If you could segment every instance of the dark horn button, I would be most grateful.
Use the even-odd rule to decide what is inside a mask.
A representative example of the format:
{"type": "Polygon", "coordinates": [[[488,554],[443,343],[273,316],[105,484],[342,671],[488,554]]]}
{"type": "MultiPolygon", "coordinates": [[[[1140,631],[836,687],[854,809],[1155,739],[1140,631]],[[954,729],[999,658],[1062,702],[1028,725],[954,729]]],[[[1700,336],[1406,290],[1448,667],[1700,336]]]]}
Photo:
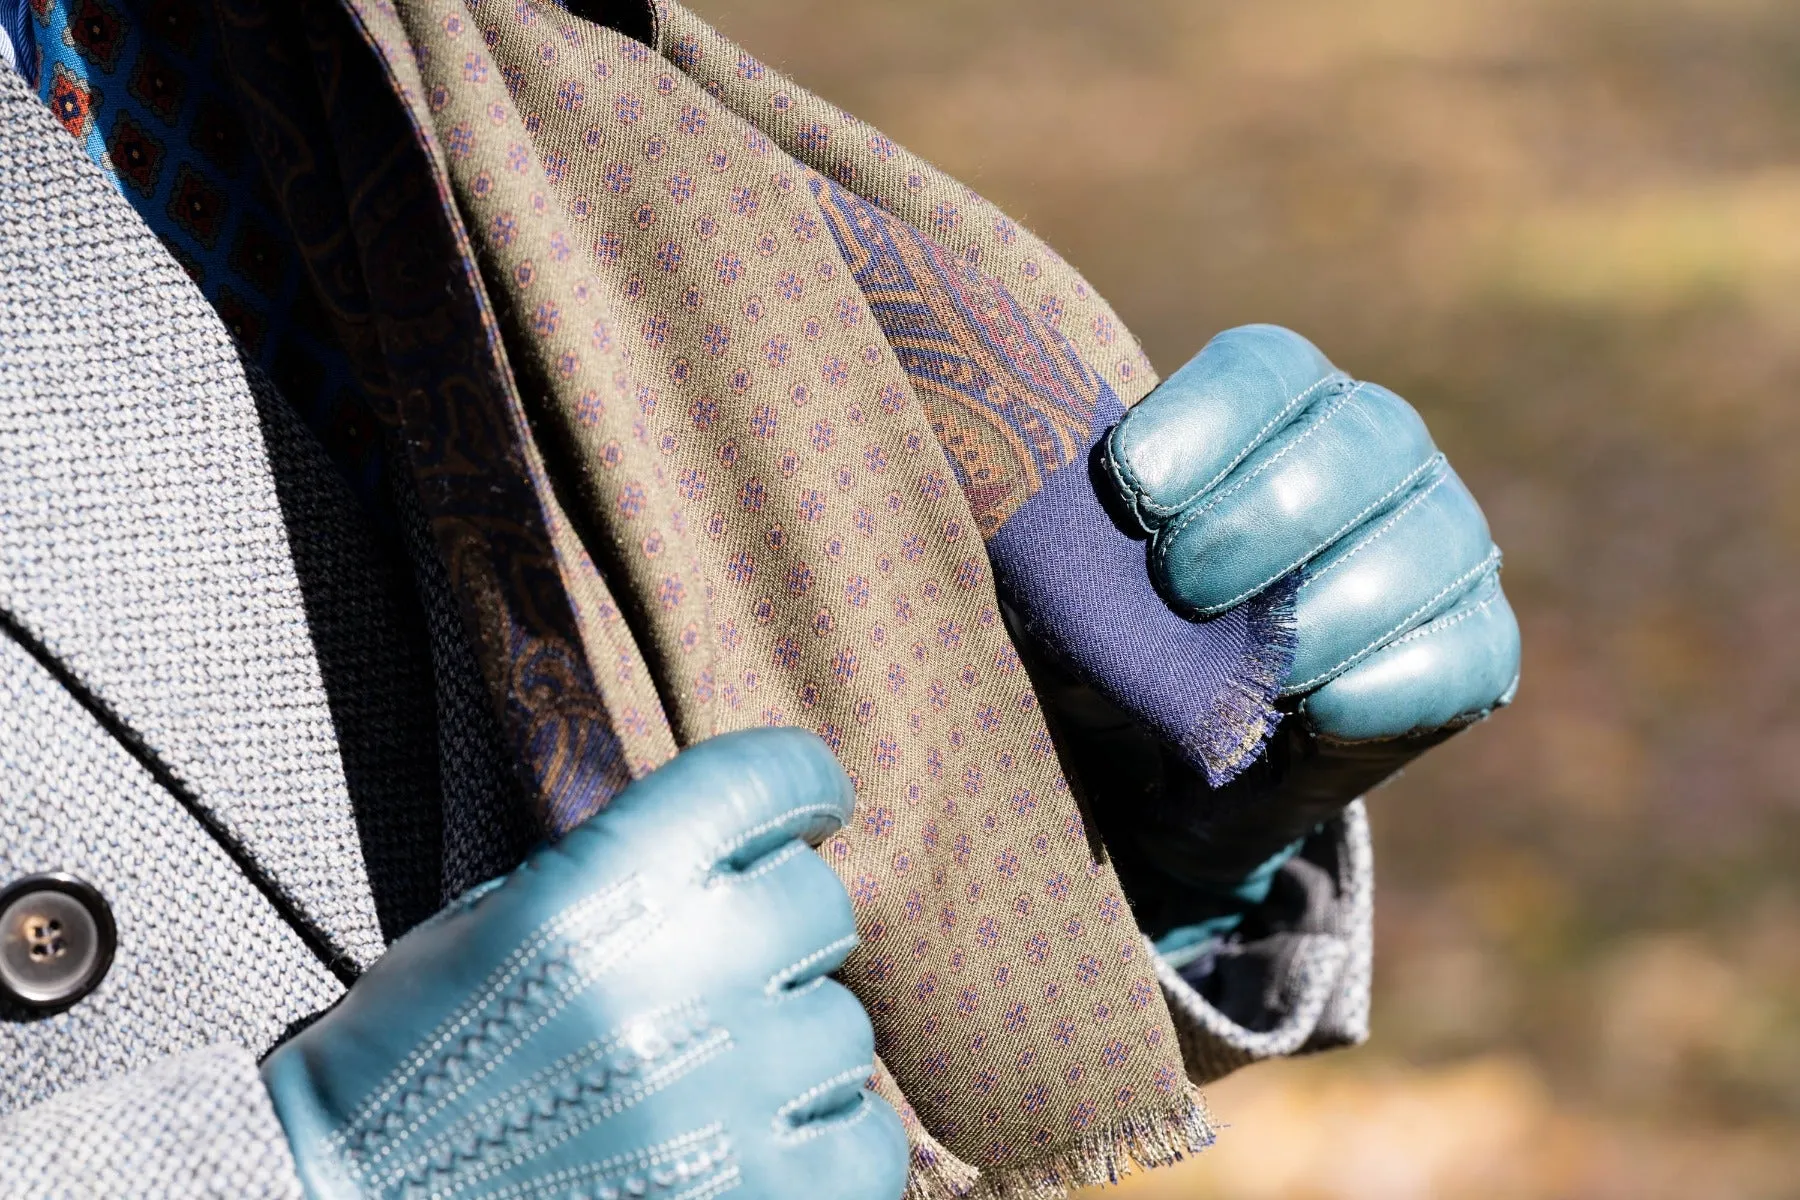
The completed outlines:
{"type": "Polygon", "coordinates": [[[109,970],[116,946],[116,930],[111,910],[102,894],[89,883],[68,873],[36,874],[16,880],[0,891],[0,996],[33,1009],[54,1010],[68,1007],[92,992],[109,970]]]}

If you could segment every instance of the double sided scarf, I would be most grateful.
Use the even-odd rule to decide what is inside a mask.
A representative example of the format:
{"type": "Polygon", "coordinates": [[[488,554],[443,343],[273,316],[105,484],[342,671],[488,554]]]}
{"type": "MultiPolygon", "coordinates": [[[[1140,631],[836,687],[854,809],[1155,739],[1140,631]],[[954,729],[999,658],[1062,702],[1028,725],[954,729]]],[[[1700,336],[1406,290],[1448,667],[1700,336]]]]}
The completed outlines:
{"type": "Polygon", "coordinates": [[[599,25],[543,0],[30,0],[40,23],[40,91],[157,227],[356,480],[392,467],[412,479],[460,602],[541,829],[551,837],[599,810],[624,785],[695,740],[757,724],[804,724],[829,741],[858,787],[856,821],[822,848],[853,895],[863,942],[842,973],[872,1014],[884,1067],[875,1081],[909,1120],[913,1195],[1048,1196],[1198,1150],[1212,1137],[1203,1102],[1188,1082],[1140,931],[1072,796],[1001,607],[1222,780],[1261,748],[1286,650],[1279,601],[1201,626],[1174,619],[1148,589],[1142,546],[1105,516],[1086,474],[1095,438],[1156,381],[1136,344],[1101,299],[1043,244],[980,198],[861,123],[807,94],[676,6],[628,10],[599,25]]]}

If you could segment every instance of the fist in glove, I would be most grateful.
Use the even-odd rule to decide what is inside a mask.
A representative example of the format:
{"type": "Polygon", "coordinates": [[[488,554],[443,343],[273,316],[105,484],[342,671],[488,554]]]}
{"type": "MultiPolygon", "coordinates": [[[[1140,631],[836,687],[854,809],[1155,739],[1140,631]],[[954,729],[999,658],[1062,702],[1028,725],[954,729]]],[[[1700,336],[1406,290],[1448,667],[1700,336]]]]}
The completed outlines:
{"type": "Polygon", "coordinates": [[[1121,420],[1101,444],[1095,476],[1116,514],[1148,537],[1148,570],[1164,602],[1188,620],[1207,621],[1278,588],[1291,597],[1293,653],[1282,694],[1285,718],[1260,763],[1217,789],[1090,688],[1050,671],[1044,698],[1109,836],[1130,842],[1125,853],[1173,884],[1166,913],[1143,912],[1154,934],[1182,924],[1190,948],[1226,931],[1266,895],[1272,875],[1308,834],[1418,753],[1510,701],[1517,686],[1520,648],[1517,624],[1499,584],[1500,559],[1482,512],[1411,406],[1392,391],[1345,376],[1305,339],[1277,326],[1250,326],[1225,332],[1121,420]]]}
{"type": "Polygon", "coordinates": [[[570,1200],[731,1196],[898,1200],[909,1162],[900,1118],[864,1087],[875,1067],[871,1026],[854,996],[828,977],[856,942],[849,898],[835,875],[808,846],[838,829],[852,810],[852,787],[825,745],[808,732],[767,728],[704,741],[623,792],[608,809],[400,939],[335,1008],[269,1056],[263,1073],[310,1197],[497,1197],[570,1200]]]}

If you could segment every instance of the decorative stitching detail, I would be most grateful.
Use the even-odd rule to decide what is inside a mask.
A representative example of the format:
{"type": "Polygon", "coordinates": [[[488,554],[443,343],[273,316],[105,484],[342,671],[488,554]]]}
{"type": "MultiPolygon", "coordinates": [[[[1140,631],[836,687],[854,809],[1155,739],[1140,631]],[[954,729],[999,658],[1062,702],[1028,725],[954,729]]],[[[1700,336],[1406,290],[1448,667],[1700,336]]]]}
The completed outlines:
{"type": "Polygon", "coordinates": [[[409,1098],[430,1095],[431,1083],[450,1078],[457,1086],[440,1095],[399,1130],[388,1129],[388,1120],[360,1131],[356,1138],[365,1170],[381,1162],[453,1102],[463,1097],[527,1043],[566,1007],[571,999],[620,958],[647,940],[662,924],[658,920],[620,934],[606,950],[611,952],[605,958],[593,959],[593,946],[582,942],[570,947],[521,984],[516,995],[508,1000],[498,1016],[483,1022],[481,1032],[466,1040],[461,1048],[445,1056],[387,1107],[390,1115],[404,1111],[409,1098]],[[536,1006],[544,1005],[543,988],[555,987],[554,1002],[541,1009],[529,1025],[522,1024],[536,1006]],[[458,1081],[465,1063],[485,1049],[487,1059],[458,1081]],[[492,1043],[510,1032],[515,1036],[496,1050],[479,1044],[484,1037],[492,1043]],[[369,1147],[385,1140],[386,1144],[372,1152],[369,1147]]]}
{"type": "Polygon", "coordinates": [[[781,1132],[779,1122],[790,1121],[794,1112],[819,1097],[849,1082],[855,1082],[860,1086],[865,1085],[874,1072],[874,1063],[865,1063],[855,1067],[842,1071],[815,1085],[784,1104],[777,1111],[777,1133],[781,1132]]]}
{"type": "Polygon", "coordinates": [[[848,952],[858,944],[859,937],[853,933],[836,940],[771,975],[765,986],[765,994],[772,997],[781,993],[789,981],[815,964],[840,953],[848,952]]]}
{"type": "Polygon", "coordinates": [[[1290,453],[1319,432],[1350,404],[1368,385],[1359,383],[1320,412],[1306,428],[1248,475],[1186,516],[1175,528],[1176,532],[1218,506],[1272,468],[1290,453]]]}
{"type": "Polygon", "coordinates": [[[1383,523],[1356,543],[1349,551],[1315,573],[1311,573],[1300,583],[1299,590],[1303,591],[1316,582],[1325,578],[1358,555],[1364,549],[1392,530],[1407,514],[1415,509],[1452,477],[1450,472],[1446,471],[1396,509],[1383,523]]]}
{"type": "Polygon", "coordinates": [[[796,840],[774,854],[768,856],[747,872],[715,875],[708,882],[707,887],[737,886],[758,878],[778,868],[798,855],[809,853],[811,848],[796,840]]]}
{"type": "MultiPolygon", "coordinates": [[[[1410,473],[1391,489],[1367,505],[1339,528],[1301,556],[1273,573],[1259,584],[1220,604],[1193,610],[1202,616],[1215,616],[1256,594],[1312,559],[1358,525],[1369,515],[1415,484],[1419,478],[1446,460],[1444,454],[1438,453],[1410,473]]],[[[1170,537],[1171,542],[1180,532],[1178,528],[1170,537]]]]}
{"type": "MultiPolygon", "coordinates": [[[[582,1079],[574,1080],[573,1096],[560,1092],[545,1093],[540,1086],[567,1070],[573,1055],[483,1106],[452,1128],[423,1145],[409,1162],[387,1178],[389,1186],[404,1181],[422,1184],[436,1177],[463,1175],[452,1190],[460,1190],[511,1170],[556,1148],[585,1130],[642,1102],[685,1076],[733,1045],[729,1032],[721,1028],[693,1042],[689,1049],[640,1076],[635,1085],[607,1093],[613,1073],[597,1087],[582,1079]],[[468,1134],[478,1117],[490,1114],[489,1121],[499,1121],[500,1129],[481,1131],[465,1145],[450,1145],[460,1134],[468,1134]],[[568,1125],[548,1138],[536,1141],[533,1136],[542,1125],[564,1119],[568,1125]],[[512,1118],[501,1120],[498,1110],[513,1109],[512,1118]],[[489,1153],[509,1155],[496,1160],[482,1161],[489,1153]],[[591,1101],[595,1094],[603,1097],[597,1104],[591,1101]],[[528,1094],[536,1086],[537,1096],[528,1094]]],[[[595,1056],[604,1050],[590,1049],[595,1056]]]]}
{"type": "Polygon", "coordinates": [[[326,1144],[336,1149],[344,1145],[350,1133],[364,1125],[376,1110],[388,1102],[409,1078],[424,1068],[430,1057],[443,1049],[452,1035],[467,1025],[477,1012],[491,1004],[525,967],[528,962],[565,931],[583,926],[594,910],[618,902],[622,908],[626,893],[636,891],[640,882],[635,874],[559,912],[539,926],[532,940],[518,948],[489,974],[478,993],[421,1040],[403,1063],[358,1107],[344,1127],[333,1134],[326,1144]]]}
{"type": "Polygon", "coordinates": [[[859,1105],[855,1114],[850,1117],[813,1122],[797,1130],[777,1135],[777,1140],[788,1145],[800,1145],[827,1134],[840,1132],[858,1125],[869,1117],[873,1111],[873,1107],[865,1097],[859,1105]]]}
{"type": "MultiPolygon", "coordinates": [[[[1320,391],[1335,387],[1347,387],[1351,395],[1365,385],[1353,381],[1342,372],[1333,372],[1289,399],[1275,415],[1257,432],[1243,449],[1211,478],[1180,501],[1166,506],[1150,500],[1129,465],[1122,462],[1119,468],[1131,476],[1130,485],[1139,492],[1133,498],[1142,508],[1156,516],[1165,518],[1176,514],[1224,480],[1231,472],[1260,447],[1275,428],[1286,421],[1296,408],[1304,408],[1320,391]]],[[[1267,367],[1268,361],[1257,351],[1257,355],[1267,367]]],[[[1123,455],[1108,455],[1122,459],[1123,455]]],[[[1116,427],[1113,436],[1118,436],[1116,427]]]]}
{"type": "MultiPolygon", "coordinates": [[[[1491,608],[1496,601],[1501,598],[1502,593],[1497,590],[1494,594],[1486,598],[1476,605],[1451,612],[1415,630],[1410,631],[1395,640],[1392,644],[1396,646],[1403,645],[1435,632],[1452,627],[1491,608]]],[[[1497,558],[1499,554],[1497,549],[1489,558],[1497,558]]]]}
{"type": "Polygon", "coordinates": [[[1446,597],[1466,587],[1468,583],[1492,569],[1496,569],[1501,559],[1501,554],[1497,546],[1482,561],[1446,586],[1389,630],[1332,668],[1306,681],[1289,685],[1282,690],[1284,697],[1306,691],[1340,674],[1362,658],[1388,644],[1390,639],[1403,630],[1425,613],[1431,611],[1446,597]]]}
{"type": "Polygon", "coordinates": [[[631,1169],[647,1170],[672,1161],[686,1163],[689,1175],[712,1169],[717,1163],[726,1171],[736,1171],[735,1163],[730,1161],[730,1146],[722,1124],[716,1123],[655,1145],[613,1155],[601,1161],[554,1172],[483,1194],[474,1200],[535,1200],[552,1197],[562,1200],[574,1186],[631,1169]],[[683,1157],[697,1151],[693,1158],[683,1157]]]}
{"type": "Polygon", "coordinates": [[[781,1107],[772,1123],[776,1140],[786,1145],[799,1145],[826,1134],[842,1131],[867,1119],[872,1109],[866,1096],[860,1096],[857,1111],[849,1117],[821,1119],[796,1127],[791,1123],[792,1114],[807,1103],[849,1082],[854,1082],[864,1088],[874,1072],[874,1063],[867,1063],[839,1073],[807,1090],[781,1107]]]}

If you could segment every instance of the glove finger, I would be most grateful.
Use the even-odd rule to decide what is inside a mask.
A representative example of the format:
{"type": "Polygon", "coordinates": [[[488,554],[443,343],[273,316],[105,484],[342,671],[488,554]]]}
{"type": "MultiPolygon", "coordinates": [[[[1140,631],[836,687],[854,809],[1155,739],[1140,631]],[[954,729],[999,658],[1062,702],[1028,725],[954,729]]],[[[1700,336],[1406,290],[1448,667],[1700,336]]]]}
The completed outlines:
{"type": "MultiPolygon", "coordinates": [[[[804,1183],[791,1193],[819,1200],[899,1200],[906,1187],[910,1153],[904,1127],[891,1105],[862,1086],[867,1077],[859,1064],[854,1075],[846,1074],[824,1078],[797,1108],[791,1099],[785,1107],[790,1128],[776,1137],[772,1156],[785,1176],[804,1183]],[[802,1123],[791,1124],[802,1112],[811,1116],[802,1123]]],[[[872,1055],[866,1066],[873,1067],[872,1055]]]]}
{"type": "Polygon", "coordinates": [[[640,986],[666,995],[718,981],[776,996],[835,970],[857,943],[852,903],[839,878],[815,851],[792,839],[782,850],[766,857],[747,872],[716,874],[690,904],[678,909],[670,918],[692,932],[684,937],[661,937],[641,950],[630,967],[640,986]]]}
{"type": "Polygon", "coordinates": [[[905,1129],[897,1113],[884,1099],[864,1090],[855,1108],[831,1121],[814,1124],[804,1131],[805,1138],[785,1146],[785,1157],[793,1163],[793,1176],[806,1184],[791,1194],[808,1196],[810,1200],[899,1200],[906,1188],[910,1155],[905,1129]]]}
{"type": "Polygon", "coordinates": [[[1115,482],[1148,530],[1180,512],[1225,478],[1238,463],[1337,384],[1348,383],[1317,348],[1296,333],[1272,325],[1252,325],[1221,332],[1200,353],[1129,412],[1108,437],[1107,459],[1115,482]]]}
{"type": "Polygon", "coordinates": [[[1402,737],[1474,722],[1512,701],[1519,679],[1520,637],[1517,622],[1495,576],[1490,576],[1457,607],[1378,651],[1303,700],[1301,710],[1311,730],[1322,738],[1350,742],[1402,737]]]}
{"type": "Polygon", "coordinates": [[[658,770],[628,787],[610,806],[533,859],[545,858],[549,850],[595,879],[623,870],[667,872],[683,875],[749,869],[759,859],[798,838],[815,844],[840,828],[854,808],[854,793],[850,782],[824,742],[811,732],[790,728],[766,728],[721,735],[692,746],[658,770]]]}
{"type": "Polygon", "coordinates": [[[1285,694],[1300,694],[1313,690],[1392,641],[1451,607],[1498,566],[1499,555],[1478,504],[1452,469],[1441,461],[1412,491],[1370,517],[1306,567],[1295,601],[1295,653],[1285,694]]]}
{"type": "Polygon", "coordinates": [[[1305,420],[1283,430],[1233,471],[1231,478],[1157,534],[1151,555],[1152,572],[1175,607],[1201,617],[1216,615],[1251,597],[1329,547],[1363,521],[1411,489],[1435,465],[1436,450],[1421,418],[1404,400],[1378,385],[1361,384],[1313,409],[1305,420]]]}
{"type": "Polygon", "coordinates": [[[875,1070],[875,1041],[871,1023],[860,1001],[840,982],[822,978],[805,988],[781,995],[757,1014],[753,1024],[741,1022],[736,1032],[748,1049],[763,1052],[767,1062],[754,1084],[763,1094],[762,1106],[774,1113],[777,1139],[791,1140],[810,1125],[848,1114],[875,1070]]]}

